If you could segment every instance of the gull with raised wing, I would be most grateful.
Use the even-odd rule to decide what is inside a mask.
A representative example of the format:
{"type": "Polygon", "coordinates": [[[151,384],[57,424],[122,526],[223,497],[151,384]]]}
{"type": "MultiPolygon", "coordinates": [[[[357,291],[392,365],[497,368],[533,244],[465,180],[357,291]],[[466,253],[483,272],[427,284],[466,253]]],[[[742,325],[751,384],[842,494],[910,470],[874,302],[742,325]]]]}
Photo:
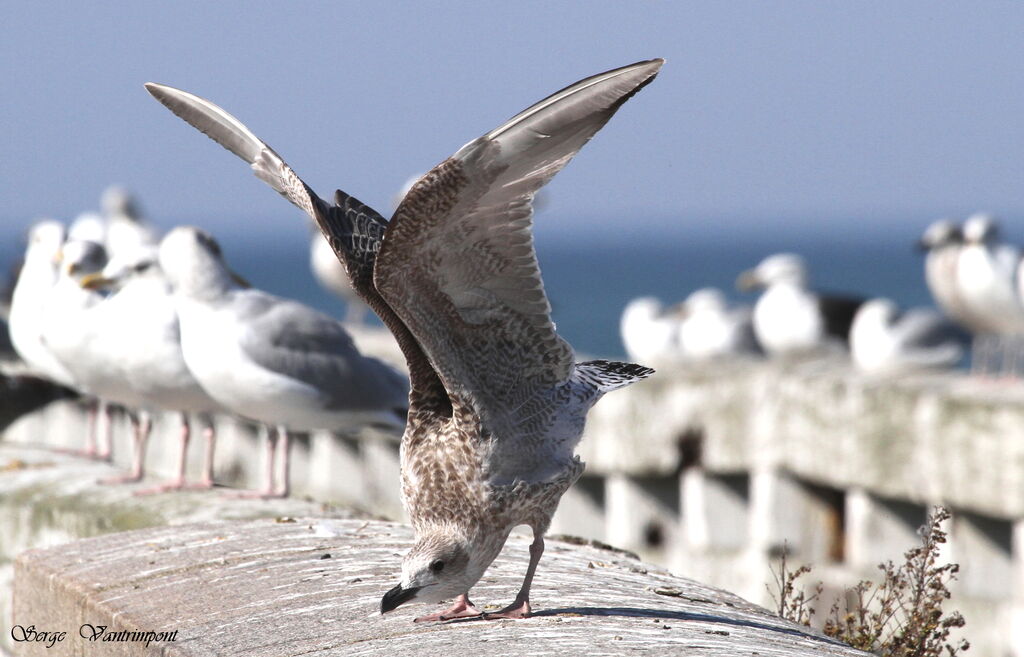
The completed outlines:
{"type": "Polygon", "coordinates": [[[317,196],[271,148],[220,107],[191,94],[151,83],[146,88],[170,110],[252,165],[256,175],[316,220],[350,275],[354,288],[394,334],[407,359],[411,383],[408,419],[402,443],[402,494],[416,533],[416,543],[403,559],[401,582],[382,597],[381,612],[388,612],[407,602],[435,603],[455,598],[452,608],[416,619],[420,621],[465,617],[522,618],[530,614],[529,590],[544,547],[543,536],[562,495],[585,468],[573,451],[582,434],[586,413],[603,394],[649,376],[653,370],[634,364],[603,361],[576,362],[572,348],[554,330],[531,236],[533,197],[611,117],[622,104],[657,75],[663,60],[650,60],[594,75],[555,93],[462,148],[424,175],[403,198],[390,221],[339,190],[332,206],[317,196]],[[526,576],[514,602],[499,612],[483,615],[470,603],[469,592],[501,550],[512,528],[528,524],[534,533],[526,576]]]}

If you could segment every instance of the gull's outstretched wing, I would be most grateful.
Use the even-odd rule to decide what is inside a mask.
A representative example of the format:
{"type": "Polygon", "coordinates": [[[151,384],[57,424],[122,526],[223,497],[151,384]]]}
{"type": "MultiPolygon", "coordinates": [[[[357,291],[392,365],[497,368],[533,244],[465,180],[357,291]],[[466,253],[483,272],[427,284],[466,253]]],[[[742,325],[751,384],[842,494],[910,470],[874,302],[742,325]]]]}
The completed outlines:
{"type": "Polygon", "coordinates": [[[404,197],[387,229],[375,267],[374,282],[383,297],[413,333],[453,398],[471,405],[492,431],[498,433],[538,391],[568,379],[574,367],[573,349],[555,333],[534,250],[531,230],[533,197],[611,117],[624,102],[655,77],[663,60],[650,60],[595,75],[559,91],[467,145],[422,177],[404,197]]]}
{"type": "Polygon", "coordinates": [[[257,137],[243,124],[220,107],[191,93],[155,83],[146,83],[146,90],[175,114],[251,165],[255,175],[309,215],[317,224],[346,268],[355,290],[378,315],[394,335],[407,360],[412,388],[410,399],[410,414],[421,410],[450,413],[450,402],[440,380],[406,325],[399,319],[374,287],[372,275],[375,260],[388,222],[372,209],[340,191],[336,192],[335,205],[331,206],[302,181],[275,151],[257,137]]]}

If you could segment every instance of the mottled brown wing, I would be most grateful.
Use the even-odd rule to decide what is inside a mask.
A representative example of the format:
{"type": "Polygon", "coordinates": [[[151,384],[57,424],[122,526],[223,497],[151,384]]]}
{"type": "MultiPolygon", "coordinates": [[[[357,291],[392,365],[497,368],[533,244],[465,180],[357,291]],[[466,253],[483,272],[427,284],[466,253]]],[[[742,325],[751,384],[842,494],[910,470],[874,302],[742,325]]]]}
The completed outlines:
{"type": "Polygon", "coordinates": [[[354,290],[378,315],[394,335],[407,360],[411,382],[410,413],[429,411],[450,414],[451,407],[448,395],[426,357],[409,330],[380,295],[373,284],[374,262],[388,222],[372,209],[340,191],[336,193],[336,205],[331,206],[306,185],[272,148],[259,139],[243,124],[217,105],[187,92],[154,83],[147,83],[146,88],[156,99],[178,116],[251,165],[255,175],[309,215],[317,224],[348,272],[354,290]]]}
{"type": "Polygon", "coordinates": [[[653,60],[610,71],[581,81],[536,104],[493,131],[468,144],[420,179],[404,198],[388,228],[375,267],[374,278],[377,289],[413,333],[453,398],[470,403],[492,431],[515,425],[515,413],[541,390],[568,379],[574,365],[573,349],[555,332],[534,249],[531,230],[533,197],[611,117],[622,103],[655,77],[663,61],[653,60]]]}

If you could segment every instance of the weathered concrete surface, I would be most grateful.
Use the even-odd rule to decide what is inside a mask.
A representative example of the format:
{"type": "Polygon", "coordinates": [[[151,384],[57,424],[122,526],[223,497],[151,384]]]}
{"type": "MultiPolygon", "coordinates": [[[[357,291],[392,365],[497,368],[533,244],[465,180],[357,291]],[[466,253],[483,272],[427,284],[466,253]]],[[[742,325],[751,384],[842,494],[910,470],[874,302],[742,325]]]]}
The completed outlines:
{"type": "Polygon", "coordinates": [[[681,442],[687,435],[700,437],[700,459],[706,470],[726,473],[775,468],[839,489],[857,486],[882,496],[925,504],[940,503],[1000,518],[1024,518],[1024,383],[980,380],[951,372],[880,378],[858,374],[840,359],[797,363],[754,361],[725,363],[712,368],[690,367],[667,371],[608,396],[592,409],[580,451],[591,473],[619,473],[642,476],[675,474],[683,464],[681,442]]]}
{"type": "MultiPolygon", "coordinates": [[[[16,562],[15,623],[69,634],[50,650],[39,644],[18,643],[16,655],[295,655],[609,655],[640,651],[668,654],[796,656],[807,655],[865,655],[781,619],[728,593],[670,575],[617,552],[550,541],[533,589],[536,617],[523,621],[476,621],[416,625],[410,620],[427,608],[414,604],[382,617],[377,612],[381,595],[396,582],[401,554],[410,544],[411,532],[406,526],[376,521],[302,519],[289,523],[262,521],[202,524],[128,532],[25,553],[16,562]],[[174,642],[153,643],[147,651],[141,643],[89,643],[78,635],[82,623],[109,626],[108,630],[179,631],[174,642]]],[[[477,603],[505,603],[515,594],[527,562],[528,537],[513,535],[504,553],[473,592],[477,603]]]]}
{"type": "Polygon", "coordinates": [[[315,514],[333,517],[352,517],[351,513],[300,499],[274,500],[251,500],[225,499],[223,489],[211,491],[196,491],[140,497],[131,494],[138,486],[105,486],[97,483],[98,479],[121,474],[120,470],[108,464],[26,446],[0,443],[0,631],[0,647],[10,647],[11,590],[14,555],[28,549],[61,544],[84,537],[146,527],[194,523],[199,521],[306,515],[315,514]]]}

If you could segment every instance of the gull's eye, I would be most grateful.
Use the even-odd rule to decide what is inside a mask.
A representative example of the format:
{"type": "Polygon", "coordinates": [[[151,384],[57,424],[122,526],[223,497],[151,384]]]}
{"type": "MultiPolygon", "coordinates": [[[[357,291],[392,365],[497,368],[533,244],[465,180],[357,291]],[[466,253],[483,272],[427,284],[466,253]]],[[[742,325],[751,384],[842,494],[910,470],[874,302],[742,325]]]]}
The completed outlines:
{"type": "Polygon", "coordinates": [[[433,561],[430,565],[430,570],[435,573],[439,573],[443,570],[445,565],[444,561],[438,559],[433,561]]]}

